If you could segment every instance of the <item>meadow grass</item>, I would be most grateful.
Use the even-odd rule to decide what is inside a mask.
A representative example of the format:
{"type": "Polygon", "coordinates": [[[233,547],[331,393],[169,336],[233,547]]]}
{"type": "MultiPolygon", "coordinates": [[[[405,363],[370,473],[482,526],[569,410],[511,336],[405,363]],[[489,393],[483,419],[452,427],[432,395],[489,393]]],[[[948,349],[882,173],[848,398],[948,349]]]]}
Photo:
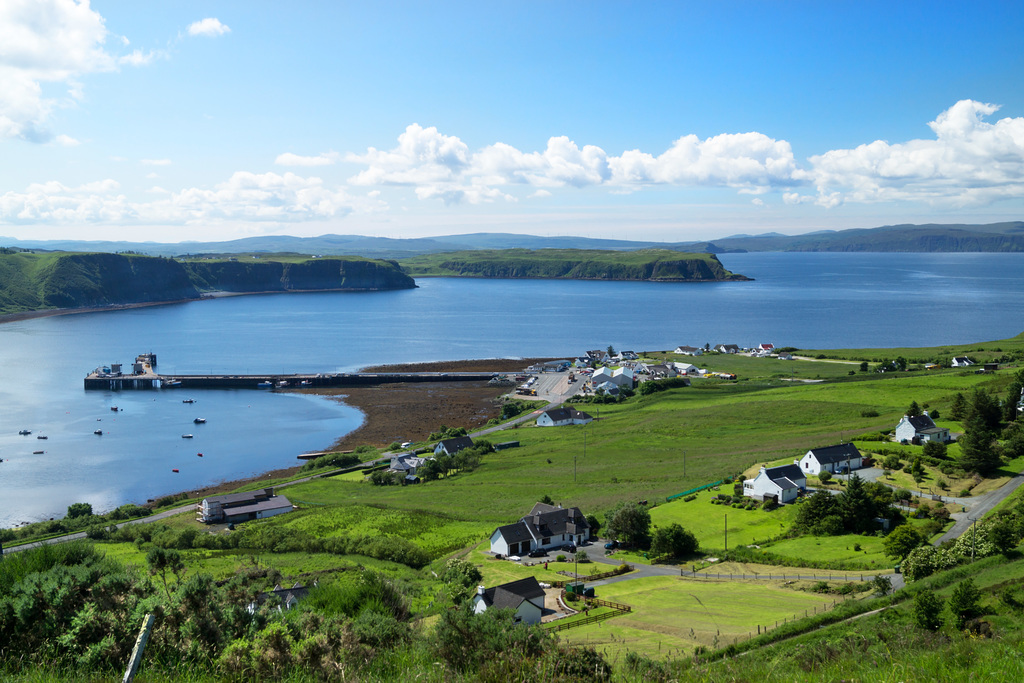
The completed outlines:
{"type": "Polygon", "coordinates": [[[832,608],[834,598],[784,588],[780,585],[763,581],[712,581],[670,577],[650,577],[598,586],[598,598],[629,604],[634,611],[610,620],[565,631],[561,636],[569,642],[594,646],[612,659],[631,651],[659,658],[691,653],[699,644],[707,647],[724,646],[757,633],[757,625],[774,627],[775,623],[803,616],[805,610],[810,612],[832,608]]]}
{"type": "Polygon", "coordinates": [[[732,495],[732,485],[723,485],[720,491],[708,490],[697,493],[697,499],[687,502],[680,499],[659,505],[650,511],[652,527],[666,526],[676,522],[695,535],[702,549],[724,549],[726,545],[726,528],[729,546],[763,543],[782,534],[789,529],[796,515],[797,509],[791,505],[781,506],[770,512],[761,509],[749,510],[734,508],[727,505],[714,505],[710,502],[717,493],[732,495]]]}

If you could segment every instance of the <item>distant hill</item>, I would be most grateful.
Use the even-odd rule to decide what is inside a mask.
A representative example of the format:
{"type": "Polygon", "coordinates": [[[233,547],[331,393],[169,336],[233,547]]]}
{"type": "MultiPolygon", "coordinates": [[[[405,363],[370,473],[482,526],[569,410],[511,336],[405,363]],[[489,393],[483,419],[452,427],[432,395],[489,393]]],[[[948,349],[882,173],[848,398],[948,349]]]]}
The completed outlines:
{"type": "Polygon", "coordinates": [[[750,279],[726,270],[714,255],[686,253],[661,249],[646,249],[629,252],[601,250],[549,249],[536,250],[518,249],[477,250],[413,257],[400,262],[405,271],[416,276],[436,276],[492,278],[538,278],[600,280],[628,280],[678,282],[745,280],[750,279]]]}
{"type": "Polygon", "coordinates": [[[206,260],[187,262],[162,257],[101,253],[22,253],[0,253],[0,314],[59,308],[80,308],[197,299],[206,291],[253,292],[308,290],[369,290],[413,288],[416,283],[400,270],[396,263],[358,258],[294,259],[287,261],[260,261],[206,260]]]}
{"type": "Polygon", "coordinates": [[[775,232],[754,235],[740,234],[708,241],[663,242],[599,239],[571,236],[542,236],[499,233],[480,233],[403,239],[331,234],[315,237],[265,236],[226,241],[170,243],[56,240],[52,241],[28,240],[0,237],[0,246],[34,250],[106,252],[136,252],[156,256],[168,256],[282,252],[319,255],[355,255],[369,258],[402,259],[420,255],[459,251],[497,249],[581,249],[629,251],[652,248],[699,253],[733,253],[751,251],[850,251],[875,252],[1024,252],[1024,221],[984,224],[953,224],[899,225],[836,231],[825,230],[799,235],[785,235],[775,232]]]}

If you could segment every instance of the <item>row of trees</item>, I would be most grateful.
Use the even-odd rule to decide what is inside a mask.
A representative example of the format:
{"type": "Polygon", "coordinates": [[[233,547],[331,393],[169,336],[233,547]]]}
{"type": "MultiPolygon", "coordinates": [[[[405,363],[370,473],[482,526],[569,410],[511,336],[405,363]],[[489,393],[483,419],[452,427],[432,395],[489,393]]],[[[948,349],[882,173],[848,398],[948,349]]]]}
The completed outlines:
{"type": "Polygon", "coordinates": [[[892,507],[893,490],[879,482],[866,482],[855,473],[850,476],[844,491],[837,496],[825,491],[818,491],[800,505],[794,525],[796,531],[810,533],[814,535],[839,535],[845,533],[862,533],[877,528],[876,518],[885,518],[896,521],[902,517],[899,511],[892,507]]]}
{"type": "Polygon", "coordinates": [[[659,556],[684,557],[695,553],[700,549],[695,535],[677,523],[655,528],[652,534],[650,514],[646,505],[631,502],[619,504],[606,515],[605,535],[609,538],[630,547],[649,550],[654,554],[659,556]]]}

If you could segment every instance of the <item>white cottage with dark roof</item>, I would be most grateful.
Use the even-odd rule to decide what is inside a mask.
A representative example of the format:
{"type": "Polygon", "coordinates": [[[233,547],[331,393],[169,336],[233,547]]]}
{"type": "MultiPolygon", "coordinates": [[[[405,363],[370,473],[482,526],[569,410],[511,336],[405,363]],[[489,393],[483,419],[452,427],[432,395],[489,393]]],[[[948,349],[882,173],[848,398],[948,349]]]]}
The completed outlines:
{"type": "Polygon", "coordinates": [[[802,472],[806,475],[810,474],[817,475],[824,471],[832,473],[841,473],[861,468],[863,464],[863,458],[856,446],[850,443],[849,443],[811,449],[799,460],[799,466],[802,472]]]}
{"type": "Polygon", "coordinates": [[[797,498],[802,490],[806,489],[806,477],[801,471],[800,467],[794,464],[770,468],[762,467],[757,477],[744,481],[744,496],[763,501],[773,499],[779,503],[789,502],[797,498]]]}
{"type": "Polygon", "coordinates": [[[927,412],[918,416],[904,416],[895,428],[895,439],[899,442],[910,442],[917,438],[922,442],[934,441],[945,443],[950,441],[950,429],[937,427],[927,412]]]}
{"type": "Polygon", "coordinates": [[[536,578],[532,576],[522,579],[490,588],[479,586],[477,594],[473,599],[474,613],[480,613],[490,608],[499,609],[511,609],[515,611],[515,622],[530,624],[540,623],[544,607],[545,594],[536,578]]]}
{"type": "Polygon", "coordinates": [[[590,527],[583,513],[577,508],[564,508],[541,503],[537,503],[529,514],[512,524],[499,527],[490,535],[490,546],[493,553],[505,555],[524,555],[535,549],[553,549],[569,543],[581,544],[590,539],[590,527]]]}
{"type": "Polygon", "coordinates": [[[562,426],[584,424],[590,423],[594,418],[590,415],[571,407],[563,407],[545,411],[537,418],[536,424],[543,427],[552,426],[562,426]]]}
{"type": "Polygon", "coordinates": [[[474,445],[472,438],[468,436],[463,436],[443,440],[438,442],[434,449],[434,455],[454,455],[460,451],[467,448],[472,448],[474,445]]]}

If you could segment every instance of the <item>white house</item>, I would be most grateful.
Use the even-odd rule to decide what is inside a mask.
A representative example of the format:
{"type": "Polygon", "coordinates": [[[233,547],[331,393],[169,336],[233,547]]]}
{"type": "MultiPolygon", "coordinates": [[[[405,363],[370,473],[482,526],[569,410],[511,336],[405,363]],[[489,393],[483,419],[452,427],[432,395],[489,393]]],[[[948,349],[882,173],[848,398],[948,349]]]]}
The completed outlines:
{"type": "Polygon", "coordinates": [[[775,346],[771,343],[762,343],[757,347],[756,351],[766,352],[770,353],[774,351],[775,346]]]}
{"type": "Polygon", "coordinates": [[[291,512],[293,507],[288,499],[274,494],[273,487],[255,491],[214,496],[203,499],[197,506],[198,515],[197,520],[206,523],[233,523],[265,518],[291,512]]]}
{"type": "Polygon", "coordinates": [[[757,477],[744,481],[744,496],[763,501],[773,499],[779,503],[789,502],[797,498],[801,490],[806,489],[806,478],[797,465],[793,464],[770,468],[762,467],[757,477]]]}
{"type": "Polygon", "coordinates": [[[532,550],[543,549],[553,549],[569,543],[581,544],[590,538],[590,527],[579,508],[563,508],[538,502],[530,512],[516,523],[496,528],[490,537],[491,552],[499,554],[508,555],[526,555],[532,550]]]}
{"type": "Polygon", "coordinates": [[[536,422],[537,426],[547,427],[552,426],[562,426],[584,424],[590,423],[593,419],[589,414],[582,412],[571,407],[562,407],[545,411],[538,417],[536,422]]]}
{"type": "Polygon", "coordinates": [[[974,364],[969,358],[965,357],[954,357],[951,362],[951,367],[966,367],[970,366],[974,364]]]}
{"type": "Polygon", "coordinates": [[[630,350],[620,352],[613,357],[615,361],[627,361],[636,360],[640,357],[636,353],[630,350]]]}
{"type": "Polygon", "coordinates": [[[603,363],[608,361],[609,359],[607,352],[599,350],[591,350],[586,352],[586,356],[593,362],[599,362],[603,363]]]}
{"type": "Polygon", "coordinates": [[[428,460],[433,460],[433,458],[428,458],[420,457],[408,454],[392,457],[391,462],[389,467],[389,471],[398,472],[405,474],[407,478],[415,479],[417,470],[421,466],[428,460]]]}
{"type": "Polygon", "coordinates": [[[673,378],[677,376],[678,372],[674,366],[674,364],[668,363],[660,363],[662,364],[650,365],[645,367],[646,372],[654,378],[673,378]]]}
{"type": "Polygon", "coordinates": [[[700,369],[694,365],[686,363],[675,362],[673,364],[677,373],[689,376],[700,376],[700,369]]]}
{"type": "Polygon", "coordinates": [[[732,344],[719,344],[714,347],[714,350],[720,353],[736,354],[740,351],[738,345],[732,344]]]}
{"type": "Polygon", "coordinates": [[[950,433],[948,429],[937,427],[926,411],[922,415],[913,417],[904,415],[895,430],[895,439],[899,442],[912,442],[916,436],[921,442],[935,441],[945,443],[950,441],[950,433]]]}
{"type": "Polygon", "coordinates": [[[674,351],[674,353],[685,355],[689,355],[696,356],[703,354],[703,349],[696,347],[689,346],[685,345],[679,345],[674,351]]]}
{"type": "Polygon", "coordinates": [[[854,444],[847,443],[832,446],[810,449],[799,461],[799,467],[804,474],[819,475],[823,470],[832,473],[837,473],[855,470],[863,467],[863,457],[854,444]]]}
{"type": "Polygon", "coordinates": [[[606,366],[594,372],[591,379],[595,387],[605,382],[611,382],[619,387],[624,387],[633,388],[634,384],[634,373],[632,369],[622,367],[613,369],[606,366]]]}
{"type": "Polygon", "coordinates": [[[501,609],[511,609],[515,611],[515,622],[520,623],[533,624],[540,623],[544,607],[545,594],[536,578],[532,576],[522,579],[490,588],[479,586],[473,600],[474,612],[479,614],[490,608],[501,609]]]}
{"type": "Polygon", "coordinates": [[[470,448],[474,446],[472,438],[468,436],[464,436],[443,440],[437,443],[434,450],[434,455],[453,455],[466,448],[470,448]]]}

